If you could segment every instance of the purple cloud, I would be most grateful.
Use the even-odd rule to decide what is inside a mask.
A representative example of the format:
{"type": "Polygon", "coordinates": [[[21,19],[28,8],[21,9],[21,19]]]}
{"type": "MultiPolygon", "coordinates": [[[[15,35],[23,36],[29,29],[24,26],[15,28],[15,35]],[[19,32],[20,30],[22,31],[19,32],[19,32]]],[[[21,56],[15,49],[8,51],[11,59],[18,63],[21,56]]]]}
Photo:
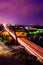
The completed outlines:
{"type": "MultiPolygon", "coordinates": [[[[41,26],[43,22],[43,14],[42,13],[43,13],[43,1],[42,0],[0,0],[0,13],[1,14],[0,17],[2,16],[2,18],[5,21],[5,20],[10,20],[9,23],[14,23],[14,24],[17,24],[18,23],[18,24],[38,24],[39,23],[39,21],[41,22],[41,26]],[[41,14],[41,17],[40,17],[40,14],[41,14]],[[36,22],[36,21],[38,21],[36,22]],[[41,12],[42,12],[42,13],[41,12]],[[39,14],[38,14],[39,13],[39,14]],[[39,15],[39,16],[38,16],[39,15]],[[10,21],[11,21],[11,22],[10,21]],[[12,22],[13,21],[13,22],[12,22]],[[42,21],[42,22],[41,21],[42,21]]],[[[2,19],[0,18],[0,20],[2,19]]],[[[2,22],[2,21],[1,22],[2,22]]]]}

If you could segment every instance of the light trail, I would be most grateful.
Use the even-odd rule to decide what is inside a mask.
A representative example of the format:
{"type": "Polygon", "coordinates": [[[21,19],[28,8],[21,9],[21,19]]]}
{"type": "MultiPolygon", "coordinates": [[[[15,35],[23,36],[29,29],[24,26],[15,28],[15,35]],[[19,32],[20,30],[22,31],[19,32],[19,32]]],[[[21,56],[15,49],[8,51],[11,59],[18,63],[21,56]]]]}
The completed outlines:
{"type": "Polygon", "coordinates": [[[41,56],[35,51],[28,45],[23,41],[19,38],[18,37],[18,42],[22,45],[31,53],[41,59],[43,59],[43,57],[41,56]]]}
{"type": "Polygon", "coordinates": [[[13,33],[12,35],[12,31],[11,33],[6,27],[6,24],[3,24],[6,31],[7,30],[12,36],[16,41],[16,37],[13,33]]]}
{"type": "Polygon", "coordinates": [[[6,30],[6,24],[4,23],[3,25],[6,30]]]}

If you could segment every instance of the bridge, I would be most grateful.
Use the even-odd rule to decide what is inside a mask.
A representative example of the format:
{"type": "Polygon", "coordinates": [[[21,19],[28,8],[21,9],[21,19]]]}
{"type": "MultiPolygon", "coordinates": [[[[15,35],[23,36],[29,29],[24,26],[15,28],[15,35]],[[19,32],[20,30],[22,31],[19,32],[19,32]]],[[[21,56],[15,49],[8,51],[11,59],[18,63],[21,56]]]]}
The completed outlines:
{"type": "MultiPolygon", "coordinates": [[[[35,56],[38,58],[36,59],[43,63],[43,48],[42,48],[39,46],[28,40],[24,38],[17,38],[17,42],[18,41],[20,45],[24,46],[25,48],[28,52],[29,54],[29,52],[35,56]]],[[[6,28],[6,25],[4,25],[5,30],[9,32],[12,37],[16,40],[16,38],[15,34],[13,34],[10,30],[6,28]]]]}

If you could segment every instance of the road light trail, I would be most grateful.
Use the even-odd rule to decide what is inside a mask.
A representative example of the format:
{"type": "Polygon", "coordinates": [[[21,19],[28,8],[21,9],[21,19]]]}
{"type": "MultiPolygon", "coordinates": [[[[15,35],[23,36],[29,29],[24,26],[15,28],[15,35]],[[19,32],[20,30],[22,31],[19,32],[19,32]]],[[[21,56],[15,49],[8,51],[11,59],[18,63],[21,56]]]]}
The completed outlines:
{"type": "MultiPolygon", "coordinates": [[[[19,38],[18,37],[18,42],[22,45],[31,53],[39,58],[40,56],[40,59],[43,59],[43,53],[42,56],[35,51],[33,50],[35,49],[33,49],[27,44],[22,40],[19,38]]],[[[31,44],[31,43],[30,42],[30,44],[31,44]]]]}
{"type": "MultiPolygon", "coordinates": [[[[36,56],[41,61],[43,62],[43,49],[42,49],[42,54],[41,54],[41,51],[39,53],[37,52],[38,50],[37,50],[37,47],[35,47],[35,45],[34,45],[34,48],[36,48],[36,50],[33,49],[33,45],[32,46],[29,46],[29,44],[28,44],[29,42],[27,43],[26,39],[25,40],[22,40],[23,38],[22,39],[21,38],[17,38],[18,42],[25,47],[25,49],[27,49],[30,53],[36,56]],[[26,42],[25,41],[26,41],[26,42]],[[36,50],[37,50],[37,51],[36,50]]],[[[6,25],[4,25],[5,30],[7,30],[15,40],[16,39],[16,36],[6,28],[6,25]]],[[[39,46],[38,48],[40,48],[39,46]]],[[[30,42],[31,45],[31,42],[30,42]]]]}
{"type": "Polygon", "coordinates": [[[11,33],[6,27],[6,24],[3,24],[6,31],[7,30],[12,36],[16,41],[16,37],[13,33],[12,35],[12,31],[11,33]]]}
{"type": "Polygon", "coordinates": [[[43,48],[42,48],[39,46],[28,40],[24,38],[19,38],[27,44],[36,49],[42,54],[43,54],[43,48]]]}

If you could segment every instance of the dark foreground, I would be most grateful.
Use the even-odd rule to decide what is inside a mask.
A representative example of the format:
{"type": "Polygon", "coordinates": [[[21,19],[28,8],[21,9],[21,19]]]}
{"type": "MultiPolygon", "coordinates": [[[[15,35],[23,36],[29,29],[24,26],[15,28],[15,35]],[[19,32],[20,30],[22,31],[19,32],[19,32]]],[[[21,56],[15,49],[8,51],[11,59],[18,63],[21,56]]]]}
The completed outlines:
{"type": "Polygon", "coordinates": [[[43,65],[41,63],[37,61],[37,58],[30,54],[28,54],[24,51],[26,50],[21,49],[23,50],[20,49],[18,50],[13,50],[11,51],[11,55],[9,56],[0,56],[0,65],[43,65]]]}

